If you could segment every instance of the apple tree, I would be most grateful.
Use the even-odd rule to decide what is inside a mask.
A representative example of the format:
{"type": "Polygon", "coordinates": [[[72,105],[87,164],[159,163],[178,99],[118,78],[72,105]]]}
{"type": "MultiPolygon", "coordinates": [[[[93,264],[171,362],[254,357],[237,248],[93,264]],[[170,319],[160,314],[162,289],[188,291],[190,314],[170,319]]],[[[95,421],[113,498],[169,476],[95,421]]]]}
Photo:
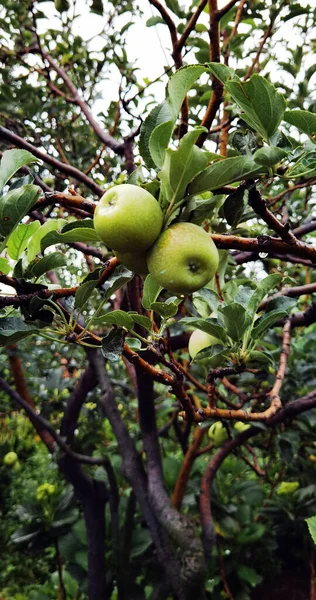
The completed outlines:
{"type": "MultiPolygon", "coordinates": [[[[315,600],[316,555],[305,519],[315,539],[316,489],[315,485],[316,369],[314,360],[316,328],[315,228],[316,135],[315,64],[312,59],[315,10],[306,2],[244,0],[184,2],[150,0],[146,3],[94,0],[90,2],[25,0],[19,3],[3,0],[1,8],[0,91],[0,268],[1,420],[8,432],[0,440],[4,489],[16,490],[2,505],[7,515],[15,493],[22,505],[16,513],[24,525],[6,537],[8,552],[15,542],[23,557],[46,546],[55,548],[58,598],[122,599],[247,599],[280,596],[279,581],[290,593],[300,572],[299,591],[315,600]],[[159,77],[140,77],[137,65],[130,60],[132,30],[140,24],[159,36],[167,36],[159,77]],[[37,473],[30,461],[39,451],[32,441],[24,448],[15,426],[16,418],[27,422],[25,438],[35,437],[45,454],[37,473]],[[32,504],[24,506],[20,484],[33,478],[38,482],[32,504]],[[51,464],[55,473],[50,480],[39,480],[51,464]]],[[[30,598],[52,598],[45,588],[30,598]]],[[[19,592],[29,584],[26,569],[19,592]]],[[[10,572],[2,587],[10,588],[10,572]]]]}

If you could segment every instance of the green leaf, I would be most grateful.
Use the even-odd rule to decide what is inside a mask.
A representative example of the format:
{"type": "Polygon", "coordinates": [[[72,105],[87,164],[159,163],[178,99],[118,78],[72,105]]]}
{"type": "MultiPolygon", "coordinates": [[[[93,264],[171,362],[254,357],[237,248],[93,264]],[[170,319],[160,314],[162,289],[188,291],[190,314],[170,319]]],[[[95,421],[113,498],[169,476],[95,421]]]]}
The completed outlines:
{"type": "Polygon", "coordinates": [[[227,334],[225,329],[218,323],[216,319],[212,318],[205,319],[201,318],[191,317],[185,317],[178,322],[186,326],[191,327],[205,332],[215,337],[225,343],[227,343],[227,334]]]}
{"type": "Polygon", "coordinates": [[[1,161],[0,166],[0,190],[2,189],[9,179],[13,176],[15,172],[19,170],[23,166],[39,160],[29,152],[25,150],[15,149],[4,151],[1,161]]]}
{"type": "Polygon", "coordinates": [[[192,131],[184,135],[180,142],[178,149],[174,151],[170,149],[166,150],[164,163],[160,172],[159,176],[162,182],[162,193],[164,198],[169,202],[177,203],[177,201],[182,199],[185,194],[187,186],[192,179],[196,175],[206,167],[208,161],[204,152],[194,144],[203,131],[208,131],[203,127],[197,127],[192,131]]]}
{"type": "Polygon", "coordinates": [[[260,166],[251,159],[245,156],[237,156],[218,161],[207,168],[196,176],[188,187],[188,193],[191,195],[207,191],[211,191],[231,183],[236,182],[251,177],[255,177],[266,172],[266,168],[260,166]]]}
{"type": "Polygon", "coordinates": [[[183,102],[188,92],[197,79],[204,73],[206,69],[203,65],[187,65],[177,70],[170,78],[167,85],[166,98],[171,111],[174,121],[177,119],[183,102]]]}
{"type": "Polygon", "coordinates": [[[53,231],[47,234],[41,241],[41,251],[44,251],[47,247],[61,243],[66,244],[76,242],[83,242],[87,243],[101,241],[96,231],[90,225],[90,223],[88,227],[83,226],[85,221],[80,222],[67,224],[60,232],[56,231],[53,231]]]}
{"type": "Polygon", "coordinates": [[[168,318],[173,316],[177,314],[178,310],[178,306],[181,301],[181,299],[180,298],[172,297],[173,298],[169,298],[166,302],[153,302],[151,305],[151,309],[162,317],[164,318],[168,318]]]}
{"type": "Polygon", "coordinates": [[[145,309],[150,310],[153,302],[155,302],[163,288],[155,281],[151,275],[148,275],[145,280],[144,285],[143,292],[142,305],[145,309]]]}
{"type": "Polygon", "coordinates": [[[247,361],[247,366],[255,368],[259,368],[263,369],[264,365],[269,365],[274,366],[275,362],[273,356],[267,351],[255,351],[255,350],[250,353],[250,357],[247,361]]]}
{"type": "Polygon", "coordinates": [[[152,540],[148,529],[139,529],[134,530],[132,537],[132,545],[130,555],[131,559],[141,556],[152,544],[152,540]]]}
{"type": "Polygon", "coordinates": [[[293,125],[298,129],[306,134],[311,137],[315,136],[316,132],[316,114],[306,110],[289,110],[291,111],[286,111],[283,117],[283,120],[293,125]]]}
{"type": "Polygon", "coordinates": [[[33,235],[29,242],[28,247],[28,261],[31,262],[41,250],[41,240],[50,232],[58,229],[64,226],[66,222],[64,219],[50,219],[40,227],[33,235]]]}
{"type": "Polygon", "coordinates": [[[227,81],[225,87],[239,107],[245,112],[240,117],[245,121],[267,141],[269,141],[270,137],[275,133],[283,117],[286,106],[285,98],[276,90],[274,86],[263,77],[255,73],[248,81],[227,81]]]}
{"type": "Polygon", "coordinates": [[[140,350],[142,345],[141,340],[137,338],[127,337],[125,339],[126,344],[130,347],[129,348],[137,352],[138,351],[140,350]]]}
{"type": "Polygon", "coordinates": [[[245,196],[247,191],[243,188],[238,189],[227,197],[223,206],[224,216],[228,224],[235,228],[241,220],[244,212],[245,204],[245,196]]]}
{"type": "Polygon", "coordinates": [[[127,329],[128,330],[133,330],[134,322],[132,316],[122,310],[115,310],[103,315],[102,322],[104,323],[113,324],[127,329]]]}
{"type": "Polygon", "coordinates": [[[11,270],[11,268],[7,260],[7,259],[0,257],[0,272],[1,272],[7,275],[11,270]]]}
{"type": "Polygon", "coordinates": [[[316,516],[313,516],[304,520],[306,521],[309,531],[309,532],[315,545],[316,545],[316,516]]]}
{"type": "Polygon", "coordinates": [[[297,303],[298,298],[293,298],[286,296],[282,296],[274,298],[273,298],[269,301],[268,302],[265,311],[267,313],[271,311],[277,309],[286,311],[288,315],[289,314],[291,310],[297,303]]]}
{"type": "Polygon", "coordinates": [[[45,273],[51,270],[62,267],[67,265],[67,262],[65,256],[57,252],[49,254],[44,257],[40,259],[36,259],[29,264],[24,274],[26,279],[38,278],[45,273]]]}
{"type": "Polygon", "coordinates": [[[128,314],[129,314],[135,323],[146,329],[148,332],[152,331],[152,324],[151,320],[147,317],[143,315],[139,315],[138,313],[131,311],[130,310],[128,314]]]}
{"type": "Polygon", "coordinates": [[[286,171],[285,175],[286,179],[292,179],[304,177],[316,177],[316,151],[311,151],[303,154],[300,158],[291,168],[286,171]]]}
{"type": "Polygon", "coordinates": [[[184,98],[198,77],[205,71],[205,67],[200,65],[188,65],[179,69],[169,79],[166,90],[166,100],[153,109],[142,125],[139,147],[140,154],[144,158],[146,165],[150,168],[157,166],[161,168],[163,164],[165,150],[168,145],[173,129],[175,123],[181,108],[184,98]]]}
{"type": "Polygon", "coordinates": [[[14,343],[22,339],[38,332],[38,327],[35,327],[34,324],[29,324],[17,317],[5,317],[0,319],[0,344],[5,346],[6,345],[14,343]]]}
{"type": "Polygon", "coordinates": [[[28,245],[28,241],[32,236],[40,227],[40,221],[35,221],[28,224],[20,223],[13,232],[12,232],[7,241],[7,251],[10,257],[14,260],[18,260],[20,256],[28,245]]]}
{"type": "Polygon", "coordinates": [[[103,0],[93,0],[91,6],[90,12],[91,10],[91,12],[101,16],[104,14],[103,0]]]}
{"type": "Polygon", "coordinates": [[[272,167],[278,163],[283,159],[287,157],[288,153],[281,148],[273,146],[265,146],[260,148],[254,153],[253,158],[255,162],[261,165],[268,167],[272,167]]]}
{"type": "Polygon", "coordinates": [[[71,231],[77,228],[81,228],[83,227],[85,228],[94,229],[94,223],[93,219],[87,218],[88,219],[72,221],[65,224],[62,230],[63,234],[64,233],[68,231],[71,231]]]}
{"type": "Polygon", "coordinates": [[[124,285],[133,278],[134,275],[132,271],[128,270],[127,268],[122,265],[119,265],[112,274],[107,281],[104,282],[101,289],[103,290],[104,294],[104,300],[107,301],[110,297],[113,294],[124,285]]]}
{"type": "Polygon", "coordinates": [[[255,134],[250,129],[245,132],[241,131],[242,130],[238,130],[233,133],[231,141],[233,147],[237,149],[242,155],[245,155],[251,158],[257,147],[257,143],[255,134]]]}
{"type": "Polygon", "coordinates": [[[40,193],[40,188],[32,184],[28,184],[8,192],[7,194],[0,199],[0,235],[6,237],[13,231],[20,221],[28,212],[31,209],[40,193]]]}
{"type": "Polygon", "coordinates": [[[166,2],[167,8],[168,8],[175,14],[179,17],[181,18],[182,14],[182,13],[178,0],[166,0],[166,2]]]}
{"type": "Polygon", "coordinates": [[[111,362],[118,361],[122,353],[123,347],[123,336],[121,331],[113,330],[107,335],[103,338],[102,343],[102,347],[101,351],[104,357],[111,362]]]}
{"type": "Polygon", "coordinates": [[[153,109],[143,123],[141,127],[140,137],[139,144],[139,150],[140,154],[145,161],[145,165],[149,168],[156,168],[155,162],[153,161],[149,147],[149,142],[151,135],[155,128],[166,121],[170,121],[171,116],[168,105],[165,101],[153,109]]]}
{"type": "Polygon", "coordinates": [[[248,566],[239,566],[237,571],[240,578],[241,579],[247,583],[252,587],[254,588],[262,582],[263,578],[262,576],[257,573],[254,569],[248,566]]]}
{"type": "Polygon", "coordinates": [[[225,84],[229,79],[231,79],[234,74],[234,70],[231,68],[226,66],[226,65],[219,63],[211,62],[206,65],[214,76],[221,81],[221,82],[225,84]]]}
{"type": "Polygon", "coordinates": [[[259,283],[256,289],[252,295],[249,301],[247,308],[248,312],[253,316],[254,316],[261,302],[268,292],[272,289],[278,284],[282,281],[283,277],[281,274],[276,273],[269,275],[259,283]]]}
{"type": "Polygon", "coordinates": [[[247,313],[245,309],[241,304],[237,303],[232,303],[226,306],[219,306],[218,310],[223,316],[225,326],[227,335],[237,342],[241,340],[245,332],[250,326],[252,321],[250,317],[247,313]]]}
{"type": "Polygon", "coordinates": [[[85,306],[97,285],[97,280],[90,280],[81,284],[78,289],[75,295],[74,308],[78,310],[78,311],[82,311],[84,306],[85,306]]]}
{"type": "Polygon", "coordinates": [[[274,310],[266,314],[256,321],[256,325],[254,327],[252,331],[252,338],[255,339],[261,336],[276,322],[283,317],[287,316],[287,311],[283,310],[274,310]]]}
{"type": "Polygon", "coordinates": [[[160,124],[155,128],[150,137],[149,142],[149,148],[150,154],[156,166],[161,168],[163,165],[165,155],[165,151],[169,143],[172,133],[174,126],[173,119],[168,121],[160,124]]]}

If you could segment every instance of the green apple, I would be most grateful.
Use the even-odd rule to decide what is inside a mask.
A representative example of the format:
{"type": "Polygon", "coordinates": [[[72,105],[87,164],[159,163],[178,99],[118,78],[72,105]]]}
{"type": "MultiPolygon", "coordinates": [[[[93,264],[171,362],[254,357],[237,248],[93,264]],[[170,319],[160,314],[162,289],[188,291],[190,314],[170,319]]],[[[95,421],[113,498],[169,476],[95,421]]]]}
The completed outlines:
{"type": "Polygon", "coordinates": [[[18,455],[13,451],[11,451],[6,454],[3,459],[3,463],[7,466],[13,467],[14,465],[18,460],[18,455]]]}
{"type": "Polygon", "coordinates": [[[228,434],[226,429],[222,423],[223,422],[217,421],[212,424],[208,431],[208,436],[215,447],[220,447],[228,438],[228,434]]]}
{"type": "Polygon", "coordinates": [[[217,249],[209,234],[200,227],[191,223],[181,222],[173,225],[162,233],[147,254],[147,263],[150,274],[160,285],[168,290],[177,294],[189,294],[200,289],[210,281],[218,268],[219,258],[217,249]]]}
{"type": "MultiPolygon", "coordinates": [[[[199,352],[205,348],[221,343],[219,339],[207,333],[197,329],[191,334],[188,345],[188,351],[193,361],[199,352]]],[[[208,360],[207,358],[203,360],[208,360]]]]}
{"type": "Polygon", "coordinates": [[[148,249],[155,241],[159,235],[163,222],[163,214],[160,206],[152,194],[145,190],[137,186],[128,184],[122,184],[111,188],[104,194],[97,205],[94,215],[94,225],[98,234],[105,244],[107,246],[115,251],[122,253],[142,253],[148,249]]]}
{"type": "Polygon", "coordinates": [[[139,254],[115,252],[115,256],[117,257],[121,264],[122,264],[129,269],[134,272],[143,275],[148,275],[148,270],[146,258],[146,253],[139,254]]]}

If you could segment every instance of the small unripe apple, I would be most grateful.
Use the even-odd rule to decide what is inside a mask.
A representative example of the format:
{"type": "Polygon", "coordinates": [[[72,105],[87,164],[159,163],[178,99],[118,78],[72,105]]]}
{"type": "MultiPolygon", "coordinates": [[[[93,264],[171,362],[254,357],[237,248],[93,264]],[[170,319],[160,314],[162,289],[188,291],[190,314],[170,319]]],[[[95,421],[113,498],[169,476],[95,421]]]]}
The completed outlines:
{"type": "Polygon", "coordinates": [[[241,421],[237,421],[234,425],[234,429],[235,429],[240,433],[249,429],[250,427],[250,425],[245,423],[241,421]]]}
{"type": "Polygon", "coordinates": [[[13,467],[14,465],[18,460],[18,456],[14,451],[10,451],[5,455],[3,459],[3,463],[7,466],[13,467]]]}
{"type": "Polygon", "coordinates": [[[300,484],[299,483],[298,481],[290,482],[283,482],[285,481],[281,482],[276,491],[277,495],[281,496],[294,493],[298,488],[300,484]]]}
{"type": "Polygon", "coordinates": [[[208,436],[215,447],[220,447],[228,438],[228,434],[226,429],[220,421],[216,421],[218,422],[213,423],[209,429],[208,432],[208,436]]]}
{"type": "Polygon", "coordinates": [[[209,234],[200,227],[191,223],[181,222],[173,225],[162,233],[147,254],[147,263],[150,274],[162,287],[177,294],[189,294],[200,289],[210,281],[218,268],[219,258],[217,249],[209,234]]]}
{"type": "MultiPolygon", "coordinates": [[[[211,335],[207,333],[197,329],[191,334],[188,345],[188,351],[193,361],[197,354],[202,350],[208,347],[222,343],[218,339],[211,335]]],[[[203,361],[208,361],[204,357],[203,361]]]]}
{"type": "Polygon", "coordinates": [[[163,222],[163,214],[160,206],[152,194],[145,190],[135,185],[127,184],[122,184],[109,189],[102,197],[96,207],[94,215],[94,225],[98,234],[105,244],[107,246],[115,251],[122,253],[142,253],[148,249],[156,240],[161,230],[163,222]]]}
{"type": "Polygon", "coordinates": [[[129,253],[125,253],[115,252],[115,256],[117,257],[121,264],[122,264],[129,269],[135,273],[143,275],[148,274],[148,270],[146,258],[146,253],[139,254],[129,253]]]}

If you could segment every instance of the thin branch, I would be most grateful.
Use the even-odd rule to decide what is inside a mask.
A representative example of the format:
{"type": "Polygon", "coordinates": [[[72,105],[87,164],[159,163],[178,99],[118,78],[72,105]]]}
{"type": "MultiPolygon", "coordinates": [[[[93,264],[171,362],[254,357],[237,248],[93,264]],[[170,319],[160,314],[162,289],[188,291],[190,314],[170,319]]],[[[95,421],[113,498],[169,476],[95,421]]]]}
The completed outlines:
{"type": "Polygon", "coordinates": [[[237,0],[230,0],[224,7],[218,10],[218,18],[220,19],[231,10],[232,7],[239,1],[237,0]]]}
{"type": "MultiPolygon", "coordinates": [[[[209,12],[209,27],[210,49],[210,61],[220,63],[220,20],[217,0],[208,0],[209,12]]],[[[223,100],[223,91],[224,87],[222,82],[214,76],[212,74],[212,88],[213,90],[211,98],[205,114],[202,120],[201,125],[205,127],[209,130],[220,106],[223,100]]],[[[200,136],[197,142],[197,146],[202,146],[208,134],[206,133],[200,136]]]]}
{"type": "Polygon", "coordinates": [[[180,510],[181,506],[186,490],[187,484],[195,458],[198,456],[198,451],[202,442],[204,436],[207,430],[202,428],[197,427],[194,432],[193,439],[186,453],[183,461],[181,467],[172,496],[172,503],[177,510],[180,510]]]}
{"type": "Polygon", "coordinates": [[[272,11],[271,15],[270,22],[265,32],[261,42],[254,58],[251,65],[248,70],[244,78],[246,81],[251,76],[257,63],[258,63],[260,56],[267,40],[272,34],[276,18],[279,16],[282,9],[284,5],[287,5],[287,0],[283,0],[280,5],[278,11],[272,11]]]}
{"type": "MultiPolygon", "coordinates": [[[[204,550],[207,558],[209,558],[216,538],[212,517],[211,506],[211,488],[217,471],[226,457],[234,450],[252,437],[263,432],[255,427],[252,427],[244,431],[231,440],[227,440],[212,458],[204,474],[201,482],[200,497],[200,512],[204,550]]],[[[289,418],[293,418],[301,413],[316,407],[316,390],[307,395],[289,403],[282,408],[279,413],[270,418],[265,424],[269,427],[274,427],[282,423],[289,418]]]]}
{"type": "MultiPolygon", "coordinates": [[[[220,419],[229,419],[227,420],[237,419],[246,422],[255,421],[265,422],[274,415],[282,408],[282,404],[279,395],[281,389],[285,374],[290,347],[290,334],[292,322],[289,318],[283,326],[282,346],[278,368],[273,386],[268,395],[270,399],[270,404],[268,408],[262,412],[250,412],[240,409],[224,409],[213,407],[205,407],[195,412],[194,417],[194,422],[202,422],[209,418],[220,419]]],[[[237,372],[235,368],[227,368],[210,370],[207,380],[208,383],[212,384],[216,378],[231,373],[237,372]]],[[[179,415],[185,418],[185,413],[179,413],[179,415]]]]}
{"type": "MultiPolygon", "coordinates": [[[[78,290],[80,286],[76,286],[71,288],[63,288],[51,290],[52,289],[40,289],[27,294],[21,294],[13,296],[0,296],[0,307],[11,306],[18,306],[29,303],[32,298],[37,297],[44,299],[50,298],[56,300],[67,297],[74,296],[78,290]]],[[[105,281],[109,278],[119,263],[118,258],[114,257],[108,260],[104,269],[101,274],[96,287],[101,287],[105,281]]],[[[10,286],[16,288],[17,284],[16,280],[7,276],[0,272],[0,282],[10,286]]]]}
{"type": "Polygon", "coordinates": [[[0,139],[8,141],[18,147],[29,151],[37,158],[50,165],[54,168],[73,177],[85,185],[99,197],[101,197],[104,193],[104,189],[98,185],[90,178],[78,169],[77,168],[62,162],[42,151],[32,144],[4,127],[0,126],[0,139]]]}
{"type": "Polygon", "coordinates": [[[96,465],[103,465],[107,459],[87,456],[72,451],[65,441],[55,430],[48,421],[38,414],[34,408],[33,408],[16,392],[0,377],[0,388],[7,393],[12,400],[23,408],[31,420],[37,423],[38,427],[47,431],[52,437],[58,446],[69,456],[73,459],[83,464],[96,465]]]}
{"type": "Polygon", "coordinates": [[[200,2],[194,14],[193,14],[185,27],[183,32],[176,46],[177,51],[181,52],[190,34],[194,29],[197,22],[206,5],[208,0],[200,0],[200,2]]]}
{"type": "Polygon", "coordinates": [[[306,258],[309,258],[316,263],[316,248],[313,247],[297,239],[294,234],[290,229],[289,224],[282,224],[268,208],[265,201],[262,197],[258,190],[254,186],[252,181],[249,191],[249,198],[248,202],[251,207],[267,224],[272,229],[279,234],[283,241],[291,247],[291,251],[295,254],[298,250],[303,252],[306,258]]]}
{"type": "MultiPolygon", "coordinates": [[[[269,254],[273,253],[282,255],[286,255],[289,251],[289,244],[284,242],[278,238],[275,238],[268,235],[261,235],[256,238],[245,238],[233,235],[211,234],[211,238],[219,249],[236,249],[251,252],[255,252],[259,253],[263,252],[269,254]]],[[[305,244],[301,245],[299,244],[291,248],[293,251],[293,255],[297,255],[297,257],[308,258],[313,262],[316,262],[316,249],[312,246],[305,244]]]]}
{"type": "Polygon", "coordinates": [[[295,190],[303,188],[312,186],[316,184],[316,178],[311,178],[313,179],[305,181],[302,183],[296,184],[287,188],[280,193],[275,196],[269,197],[268,199],[268,203],[270,208],[273,206],[281,199],[285,196],[289,195],[290,196],[295,190]]]}
{"type": "MultiPolygon", "coordinates": [[[[16,391],[33,410],[35,410],[35,406],[27,385],[21,360],[18,354],[18,347],[14,344],[7,347],[7,352],[16,390],[16,391]]],[[[30,419],[38,434],[50,452],[53,452],[54,440],[47,430],[39,425],[35,419],[31,417],[30,419]]]]}
{"type": "Polygon", "coordinates": [[[79,106],[84,115],[85,115],[93,130],[104,144],[114,151],[117,155],[123,155],[124,151],[123,144],[117,141],[110,135],[103,130],[103,129],[95,119],[90,109],[84,100],[80,97],[76,87],[68,76],[65,70],[58,65],[48,53],[42,51],[42,55],[61,78],[72,95],[72,101],[79,106]]]}
{"type": "Polygon", "coordinates": [[[260,311],[265,310],[268,303],[276,298],[284,296],[291,297],[295,298],[304,295],[308,295],[316,293],[316,283],[312,283],[304,285],[295,287],[287,287],[287,286],[283,288],[278,292],[270,296],[261,302],[258,309],[260,311]]]}
{"type": "Polygon", "coordinates": [[[41,210],[49,205],[58,203],[61,206],[68,208],[77,208],[89,214],[87,215],[93,215],[95,210],[95,204],[87,200],[79,194],[64,193],[60,192],[53,191],[51,192],[46,192],[44,197],[39,198],[31,210],[37,209],[41,210]]]}

